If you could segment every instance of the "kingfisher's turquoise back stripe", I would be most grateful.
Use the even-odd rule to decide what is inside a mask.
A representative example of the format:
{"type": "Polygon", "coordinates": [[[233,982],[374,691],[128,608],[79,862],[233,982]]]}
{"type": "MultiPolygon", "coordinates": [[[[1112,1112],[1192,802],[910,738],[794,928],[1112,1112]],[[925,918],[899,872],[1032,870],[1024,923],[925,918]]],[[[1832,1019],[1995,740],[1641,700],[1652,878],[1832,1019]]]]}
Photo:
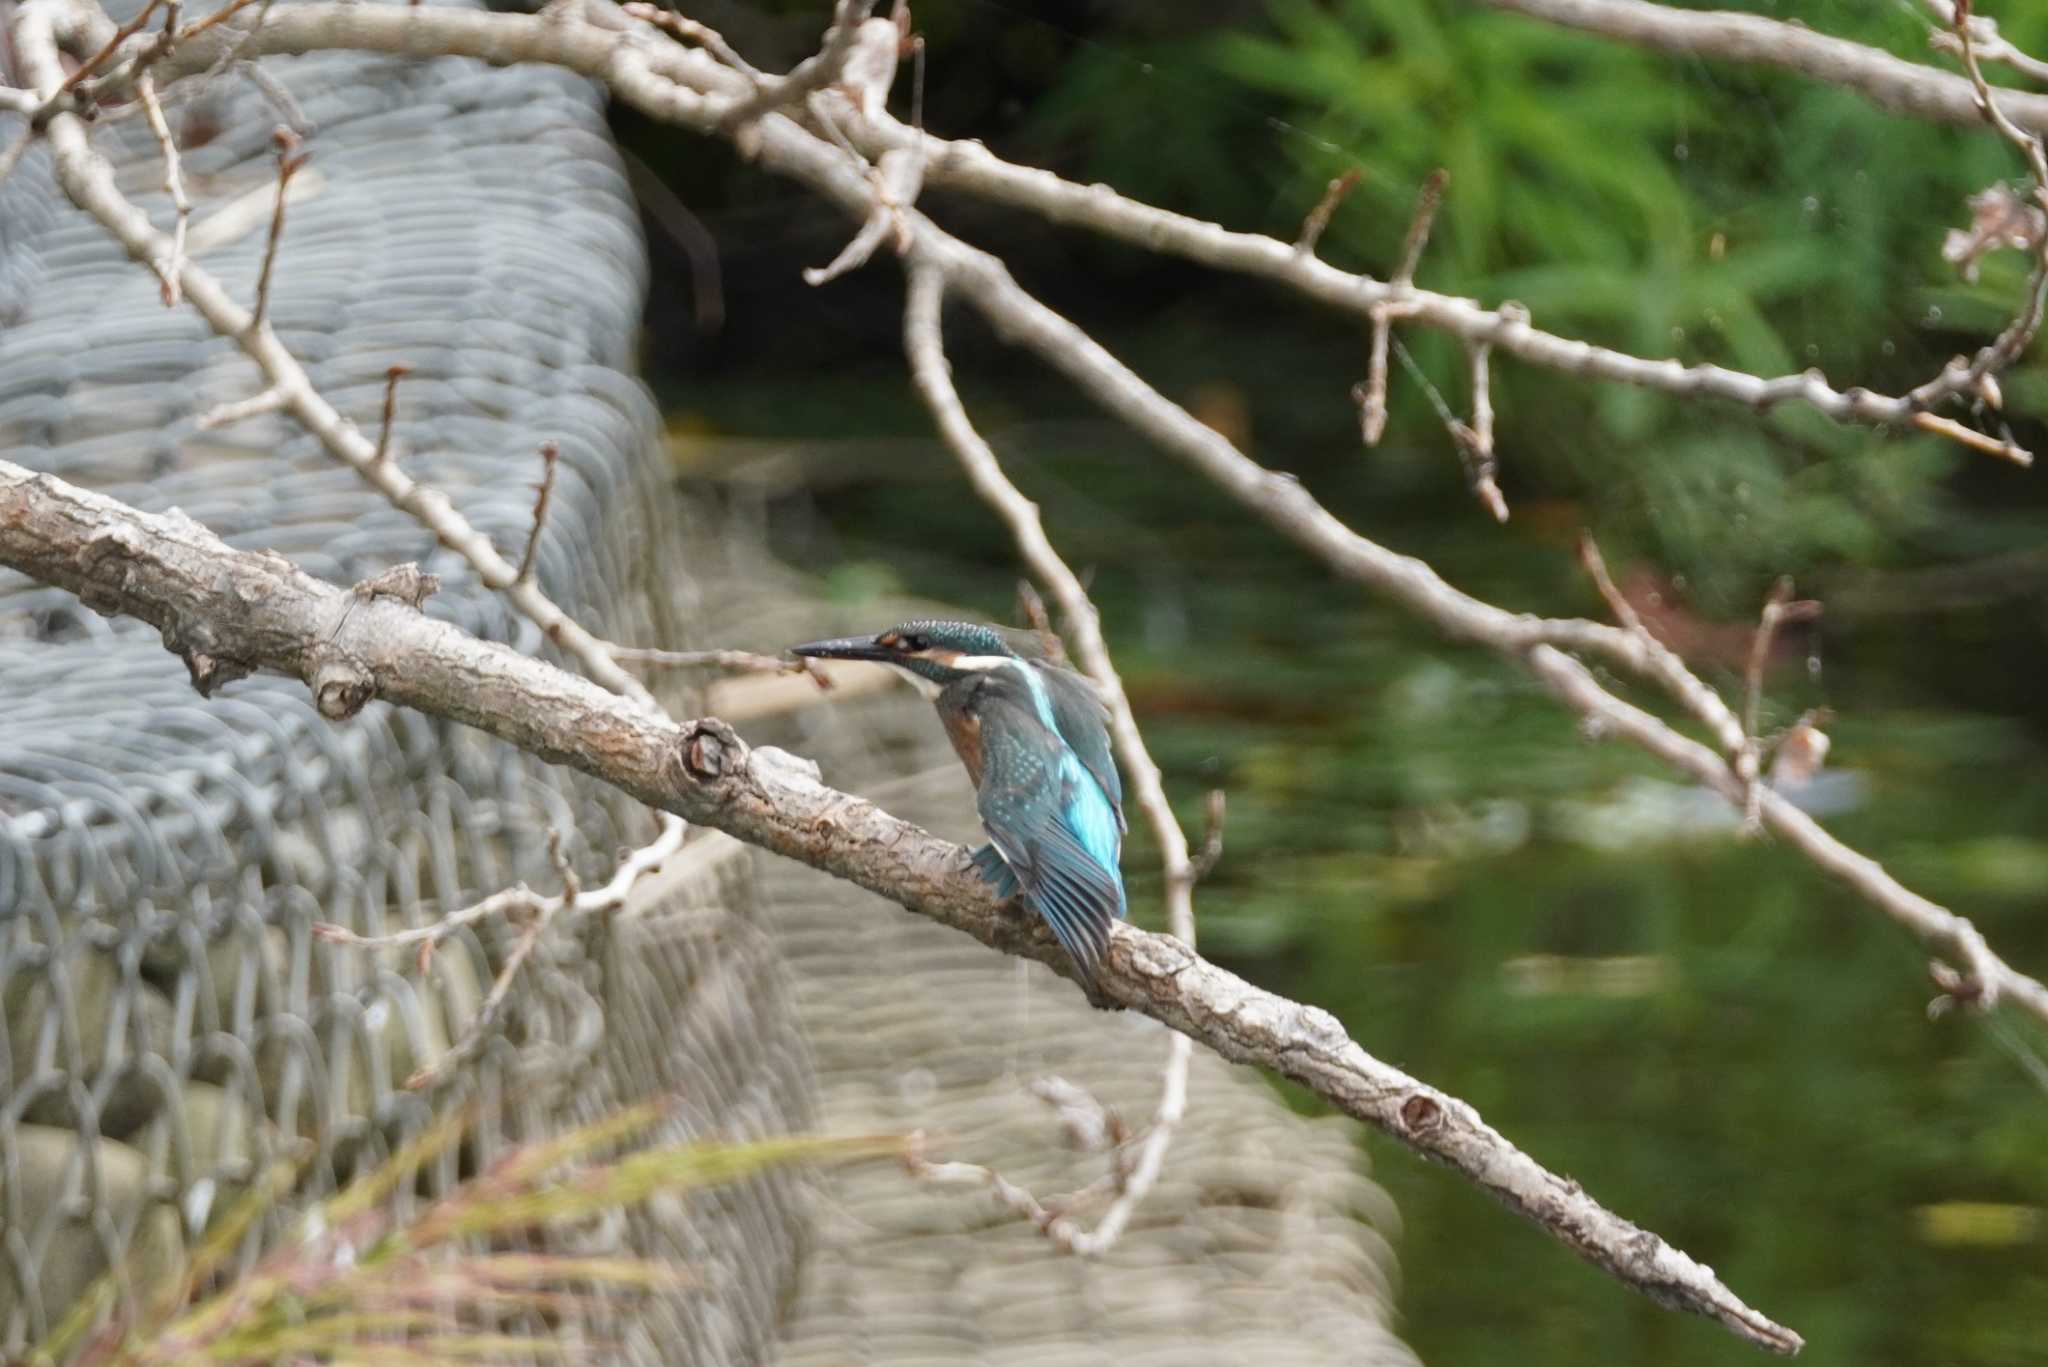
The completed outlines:
{"type": "MultiPolygon", "coordinates": [[[[1098,863],[1113,872],[1119,869],[1121,837],[1117,816],[1101,786],[1072,754],[1063,757],[1061,768],[1064,785],[1071,794],[1062,812],[1062,819],[1071,829],[1084,850],[1098,863]]],[[[1118,918],[1125,914],[1122,882],[1118,874],[1118,918]]]]}
{"type": "MultiPolygon", "coordinates": [[[[1017,657],[1004,664],[1024,678],[1040,722],[1069,747],[1060,760],[1059,772],[1063,797],[1059,818],[1068,826],[1084,851],[1107,870],[1120,870],[1121,822],[1101,784],[1087,771],[1073,751],[1074,739],[1066,736],[1057,723],[1046,684],[1036,665],[1017,657]]],[[[1118,883],[1118,918],[1126,913],[1119,871],[1118,883]]]]}

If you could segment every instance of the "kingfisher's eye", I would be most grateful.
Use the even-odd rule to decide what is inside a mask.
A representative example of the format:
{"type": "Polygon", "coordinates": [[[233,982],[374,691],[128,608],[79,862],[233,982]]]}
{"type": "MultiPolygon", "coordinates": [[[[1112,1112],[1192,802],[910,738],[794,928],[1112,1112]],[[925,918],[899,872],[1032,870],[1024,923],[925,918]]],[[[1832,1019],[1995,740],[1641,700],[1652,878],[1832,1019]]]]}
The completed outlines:
{"type": "Polygon", "coordinates": [[[928,649],[931,645],[929,638],[920,634],[909,634],[901,637],[899,643],[901,648],[912,653],[921,652],[928,649]]]}

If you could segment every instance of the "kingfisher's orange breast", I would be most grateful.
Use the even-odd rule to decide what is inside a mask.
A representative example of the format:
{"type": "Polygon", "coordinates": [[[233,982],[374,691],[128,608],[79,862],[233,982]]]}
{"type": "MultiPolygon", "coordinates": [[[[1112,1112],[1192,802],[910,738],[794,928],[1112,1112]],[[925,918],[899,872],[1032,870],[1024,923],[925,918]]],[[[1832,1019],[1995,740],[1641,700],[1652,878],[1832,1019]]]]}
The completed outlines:
{"type": "Polygon", "coordinates": [[[976,787],[980,786],[983,770],[982,759],[981,730],[978,718],[964,709],[947,709],[942,718],[948,737],[976,787]]]}

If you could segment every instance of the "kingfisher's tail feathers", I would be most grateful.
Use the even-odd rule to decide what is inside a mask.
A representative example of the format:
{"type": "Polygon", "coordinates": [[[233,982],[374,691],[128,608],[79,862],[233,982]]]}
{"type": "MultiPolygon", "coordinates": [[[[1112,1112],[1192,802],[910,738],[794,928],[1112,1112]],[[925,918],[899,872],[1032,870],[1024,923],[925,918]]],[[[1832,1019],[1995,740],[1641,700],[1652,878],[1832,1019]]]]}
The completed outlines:
{"type": "Polygon", "coordinates": [[[994,845],[985,844],[971,852],[972,860],[983,879],[992,886],[997,896],[1005,899],[1015,896],[1021,889],[1015,873],[994,845]]]}
{"type": "Polygon", "coordinates": [[[1091,986],[1096,968],[1107,948],[1111,923],[1123,915],[1124,897],[1119,873],[1100,864],[1065,827],[1055,824],[1034,842],[1030,866],[1021,873],[1026,902],[1045,920],[1091,986]]]}

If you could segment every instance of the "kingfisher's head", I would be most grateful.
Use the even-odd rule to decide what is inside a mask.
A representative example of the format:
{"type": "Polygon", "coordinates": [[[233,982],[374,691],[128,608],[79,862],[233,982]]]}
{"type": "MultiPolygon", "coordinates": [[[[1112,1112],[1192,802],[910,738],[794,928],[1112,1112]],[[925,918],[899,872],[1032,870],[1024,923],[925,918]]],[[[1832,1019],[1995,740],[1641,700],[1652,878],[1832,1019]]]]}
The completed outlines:
{"type": "Polygon", "coordinates": [[[973,623],[922,620],[905,623],[871,636],[830,639],[791,647],[792,653],[804,657],[864,660],[895,665],[941,687],[1019,656],[995,628],[973,623]]]}

